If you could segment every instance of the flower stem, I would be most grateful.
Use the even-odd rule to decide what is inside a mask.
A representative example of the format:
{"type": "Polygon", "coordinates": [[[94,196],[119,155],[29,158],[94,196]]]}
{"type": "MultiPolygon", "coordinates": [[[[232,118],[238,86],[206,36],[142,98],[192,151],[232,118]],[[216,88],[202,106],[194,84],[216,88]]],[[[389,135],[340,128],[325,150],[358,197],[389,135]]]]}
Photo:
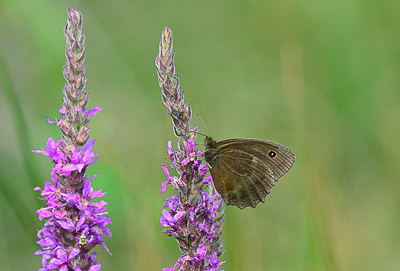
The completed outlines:
{"type": "Polygon", "coordinates": [[[85,88],[87,78],[85,74],[86,67],[84,63],[85,55],[85,49],[84,45],[85,37],[82,30],[82,15],[77,9],[69,8],[67,24],[64,31],[67,43],[65,53],[67,59],[63,71],[66,83],[63,89],[62,109],[60,109],[61,117],[58,121],[47,121],[58,126],[63,138],[57,142],[51,137],[47,141],[45,150],[33,151],[49,157],[52,161],[54,166],[51,173],[53,184],[45,181],[44,190],[39,187],[34,188],[41,191],[42,199],[47,201],[46,207],[37,211],[40,220],[46,219],[44,226],[37,234],[40,239],[38,243],[43,248],[34,254],[42,255],[42,270],[73,270],[92,271],[101,269],[101,264],[96,262],[96,251],[89,255],[89,251],[97,245],[101,245],[109,252],[103,241],[103,235],[111,236],[111,232],[106,226],[111,223],[105,207],[107,201],[93,202],[93,198],[102,198],[105,194],[100,190],[94,191],[91,184],[96,175],[89,180],[85,173],[88,166],[97,161],[97,155],[92,151],[95,139],[89,140],[89,117],[93,116],[102,109],[97,107],[90,110],[86,109],[89,95],[85,88]]]}
{"type": "Polygon", "coordinates": [[[222,241],[221,237],[224,214],[224,209],[221,198],[214,189],[211,177],[205,178],[209,167],[198,158],[204,154],[196,148],[194,141],[196,137],[198,128],[190,125],[192,113],[190,105],[185,103],[183,91],[179,87],[179,78],[175,73],[173,45],[173,35],[169,27],[164,27],[159,47],[159,53],[156,58],[156,64],[159,84],[162,90],[162,99],[167,108],[167,113],[172,119],[174,133],[178,140],[178,151],[173,151],[171,140],[168,142],[169,164],[171,168],[176,169],[179,176],[171,176],[167,168],[162,164],[163,169],[168,179],[167,181],[163,182],[161,191],[165,193],[167,184],[171,184],[174,189],[178,191],[178,195],[174,195],[167,199],[160,220],[164,233],[175,238],[182,254],[173,267],[162,270],[217,270],[224,262],[219,261],[217,257],[223,253],[222,241]]]}

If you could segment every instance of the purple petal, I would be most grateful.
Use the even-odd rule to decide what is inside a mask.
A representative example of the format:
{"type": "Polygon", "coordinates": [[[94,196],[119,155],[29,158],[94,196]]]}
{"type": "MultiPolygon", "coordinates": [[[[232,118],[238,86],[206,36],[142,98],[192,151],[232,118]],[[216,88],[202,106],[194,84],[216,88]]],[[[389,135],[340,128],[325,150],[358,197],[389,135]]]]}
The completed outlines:
{"type": "Polygon", "coordinates": [[[93,148],[95,143],[95,139],[91,139],[93,140],[88,140],[86,144],[82,147],[81,152],[84,153],[87,151],[91,151],[93,148]]]}
{"type": "Polygon", "coordinates": [[[105,250],[110,254],[108,255],[112,255],[107,246],[103,243],[101,243],[101,244],[105,250]]]}
{"type": "Polygon", "coordinates": [[[43,193],[47,194],[52,193],[54,193],[56,190],[55,186],[50,184],[49,182],[45,182],[44,187],[43,193]]]}
{"type": "Polygon", "coordinates": [[[100,111],[103,110],[99,107],[95,107],[92,109],[87,111],[88,118],[89,117],[91,117],[95,115],[100,111]]]}
{"type": "Polygon", "coordinates": [[[39,209],[35,212],[39,214],[39,219],[41,222],[44,218],[51,217],[53,213],[53,212],[50,211],[46,208],[43,208],[39,209]]]}
{"type": "Polygon", "coordinates": [[[91,261],[94,262],[97,255],[97,252],[93,252],[90,257],[91,261]]]}
{"type": "Polygon", "coordinates": [[[61,211],[59,211],[55,212],[55,217],[58,219],[60,219],[64,218],[67,213],[67,211],[65,210],[61,211]]]}
{"type": "Polygon", "coordinates": [[[199,223],[198,227],[205,231],[207,233],[208,233],[208,229],[207,226],[202,223],[199,223]]]}
{"type": "Polygon", "coordinates": [[[88,270],[89,271],[97,271],[101,269],[101,264],[99,263],[96,264],[91,266],[88,270]]]}
{"type": "Polygon", "coordinates": [[[42,150],[32,150],[31,152],[35,153],[39,153],[45,155],[45,156],[49,156],[47,152],[47,150],[46,152],[43,148],[42,150]]]}
{"type": "Polygon", "coordinates": [[[71,149],[72,154],[71,161],[74,164],[78,164],[80,160],[81,156],[79,152],[74,148],[71,149]]]}
{"type": "Polygon", "coordinates": [[[99,197],[103,197],[103,196],[108,193],[106,193],[100,192],[103,190],[101,189],[99,190],[94,192],[90,194],[90,198],[99,197]]]}
{"type": "Polygon", "coordinates": [[[175,223],[177,221],[186,214],[186,211],[179,211],[174,215],[174,219],[175,223]]]}
{"type": "Polygon", "coordinates": [[[168,180],[164,182],[162,182],[162,186],[161,191],[164,195],[165,194],[167,185],[169,182],[169,180],[168,180]]]}
{"type": "Polygon", "coordinates": [[[65,221],[62,220],[58,220],[57,223],[63,228],[69,230],[75,230],[75,227],[73,222],[69,219],[65,221]]]}
{"type": "Polygon", "coordinates": [[[198,248],[197,247],[196,255],[199,260],[203,260],[206,257],[207,249],[204,244],[200,244],[198,248]]]}
{"type": "Polygon", "coordinates": [[[80,249],[76,248],[72,249],[69,255],[68,260],[70,260],[74,258],[74,257],[80,253],[80,249]]]}
{"type": "Polygon", "coordinates": [[[42,149],[43,150],[33,150],[32,152],[36,153],[40,153],[44,155],[48,156],[52,159],[54,160],[53,157],[55,157],[57,155],[56,150],[59,145],[58,143],[57,145],[52,137],[48,137],[50,138],[47,140],[45,148],[46,148],[46,151],[42,149]]]}
{"type": "Polygon", "coordinates": [[[190,162],[191,160],[191,158],[190,157],[186,157],[186,158],[182,160],[181,164],[184,166],[190,162]]]}
{"type": "Polygon", "coordinates": [[[96,174],[90,179],[86,178],[83,189],[82,191],[83,195],[84,198],[89,197],[87,196],[93,192],[93,188],[91,186],[91,181],[99,175],[97,174],[96,174]]]}
{"type": "Polygon", "coordinates": [[[167,221],[169,222],[174,220],[173,219],[173,218],[167,210],[163,209],[162,212],[163,217],[162,215],[162,217],[167,221]]]}
{"type": "Polygon", "coordinates": [[[77,164],[76,166],[79,173],[81,173],[83,168],[84,168],[85,165],[83,164],[77,164]]]}
{"type": "Polygon", "coordinates": [[[170,181],[174,179],[174,178],[170,176],[169,172],[165,165],[162,163],[161,162],[161,166],[166,175],[168,179],[169,181],[170,179],[170,181]]]}
{"type": "Polygon", "coordinates": [[[203,180],[206,182],[213,183],[213,180],[211,175],[207,177],[203,180]]]}
{"type": "Polygon", "coordinates": [[[162,227],[166,227],[170,226],[171,227],[175,227],[177,226],[176,223],[180,218],[186,214],[186,212],[184,211],[180,211],[178,212],[172,217],[168,211],[164,209],[162,211],[163,216],[160,217],[160,222],[162,226],[162,227]]]}
{"type": "Polygon", "coordinates": [[[64,262],[62,263],[66,262],[67,258],[67,253],[62,249],[58,249],[56,253],[57,254],[57,258],[62,262],[64,262]]]}
{"type": "Polygon", "coordinates": [[[46,115],[47,122],[50,124],[57,124],[57,121],[51,121],[46,115]]]}
{"type": "Polygon", "coordinates": [[[82,197],[77,193],[72,195],[70,194],[65,194],[63,193],[64,198],[70,205],[75,206],[82,200],[82,197]]]}
{"type": "Polygon", "coordinates": [[[52,258],[54,259],[51,259],[47,267],[48,268],[47,270],[59,269],[61,267],[59,267],[61,263],[60,262],[58,259],[52,258]]]}
{"type": "Polygon", "coordinates": [[[172,141],[168,141],[168,142],[167,146],[168,144],[167,150],[169,155],[171,156],[173,153],[172,148],[173,150],[172,145],[172,141]]]}
{"type": "Polygon", "coordinates": [[[69,176],[70,175],[72,171],[74,171],[78,169],[77,165],[73,164],[68,164],[68,165],[62,168],[62,174],[66,176],[69,176]]]}
{"type": "Polygon", "coordinates": [[[178,195],[174,195],[172,196],[171,197],[164,200],[166,203],[164,207],[165,208],[169,208],[171,211],[175,211],[180,204],[181,206],[184,204],[179,203],[179,199],[178,195]]]}
{"type": "Polygon", "coordinates": [[[76,226],[76,230],[80,230],[82,225],[85,223],[86,219],[86,215],[83,214],[83,216],[82,214],[76,226]]]}
{"type": "Polygon", "coordinates": [[[187,154],[191,154],[190,145],[188,144],[184,144],[184,147],[187,154]]]}
{"type": "Polygon", "coordinates": [[[194,152],[195,148],[195,144],[193,139],[189,138],[188,140],[189,148],[190,153],[194,152]]]}

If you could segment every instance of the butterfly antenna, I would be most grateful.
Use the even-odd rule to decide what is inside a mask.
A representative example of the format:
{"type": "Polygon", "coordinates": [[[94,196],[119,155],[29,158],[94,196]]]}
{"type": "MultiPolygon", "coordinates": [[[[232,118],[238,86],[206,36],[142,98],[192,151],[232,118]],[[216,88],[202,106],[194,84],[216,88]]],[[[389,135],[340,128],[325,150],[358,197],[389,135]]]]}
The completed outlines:
{"type": "Polygon", "coordinates": [[[207,131],[210,136],[210,133],[205,123],[199,114],[196,113],[197,116],[199,117],[207,131]]]}
{"type": "Polygon", "coordinates": [[[186,132],[186,136],[187,135],[190,133],[195,133],[197,137],[197,134],[204,136],[208,136],[207,135],[197,131],[196,132],[192,131],[190,131],[186,132]]]}

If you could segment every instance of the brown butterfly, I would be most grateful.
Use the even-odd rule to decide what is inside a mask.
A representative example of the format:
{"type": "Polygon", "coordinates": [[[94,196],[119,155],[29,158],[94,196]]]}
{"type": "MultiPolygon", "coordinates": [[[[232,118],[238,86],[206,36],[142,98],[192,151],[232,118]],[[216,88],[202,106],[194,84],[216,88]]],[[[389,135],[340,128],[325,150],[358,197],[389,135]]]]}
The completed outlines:
{"type": "Polygon", "coordinates": [[[277,181],[286,173],[290,170],[295,161],[295,155],[290,149],[280,144],[270,141],[259,139],[240,138],[234,139],[230,139],[217,142],[207,135],[205,141],[205,159],[209,166],[216,190],[222,197],[225,203],[229,205],[235,205],[241,209],[250,206],[254,209],[259,202],[264,202],[266,196],[277,181]]]}

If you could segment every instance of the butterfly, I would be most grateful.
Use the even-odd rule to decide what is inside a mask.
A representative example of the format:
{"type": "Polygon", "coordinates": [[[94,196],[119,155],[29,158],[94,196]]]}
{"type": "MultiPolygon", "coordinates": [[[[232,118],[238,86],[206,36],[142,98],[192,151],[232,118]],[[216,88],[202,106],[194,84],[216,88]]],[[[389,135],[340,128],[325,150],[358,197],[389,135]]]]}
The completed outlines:
{"type": "Polygon", "coordinates": [[[271,189],[280,178],[291,169],[295,161],[295,155],[290,149],[280,144],[270,141],[260,139],[242,138],[230,139],[217,142],[209,136],[205,136],[205,146],[204,157],[209,166],[211,175],[216,189],[226,204],[230,205],[234,205],[241,209],[250,206],[254,208],[260,202],[264,202],[267,194],[269,194],[271,189]]]}

